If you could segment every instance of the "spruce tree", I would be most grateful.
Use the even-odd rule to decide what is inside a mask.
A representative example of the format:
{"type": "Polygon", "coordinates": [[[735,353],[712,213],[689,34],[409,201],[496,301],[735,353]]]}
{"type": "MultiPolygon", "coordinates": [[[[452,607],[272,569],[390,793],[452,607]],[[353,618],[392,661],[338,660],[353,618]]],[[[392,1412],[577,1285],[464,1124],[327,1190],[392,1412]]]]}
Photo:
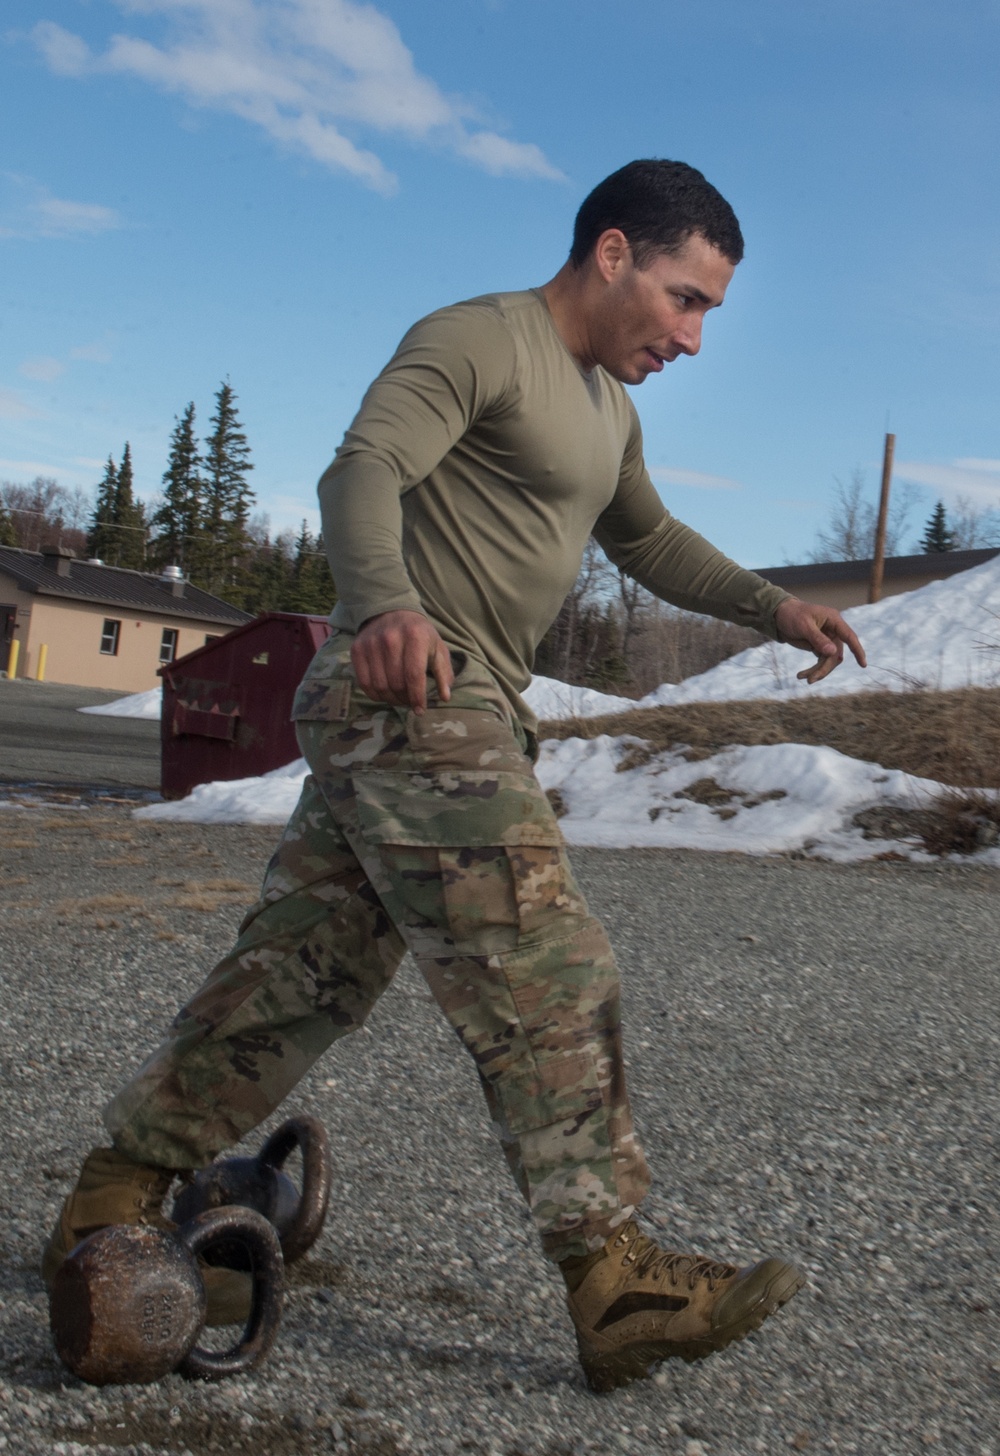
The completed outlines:
{"type": "Polygon", "coordinates": [[[114,522],[119,540],[115,562],[119,566],[140,570],[145,566],[146,544],[146,524],[144,506],[134,498],[134,484],[130,445],[125,442],[121,465],[118,471],[114,503],[114,522]]]}
{"type": "Polygon", "coordinates": [[[921,543],[922,553],[929,554],[953,551],[956,545],[954,532],[948,527],[946,513],[943,502],[939,500],[926,524],[921,543]]]}
{"type": "Polygon", "coordinates": [[[266,524],[255,528],[252,524],[250,531],[250,547],[241,575],[239,592],[228,598],[244,610],[257,614],[274,611],[291,610],[290,599],[294,591],[294,559],[291,533],[280,533],[272,543],[266,524]]]}
{"type": "Polygon", "coordinates": [[[313,538],[304,519],[295,547],[293,588],[288,599],[286,610],[318,615],[327,615],[336,601],[336,593],[321,538],[313,538]]]}
{"type": "Polygon", "coordinates": [[[200,472],[202,463],[194,431],[195,407],[192,401],[178,420],[175,416],[175,427],[171,438],[168,464],[163,476],[163,500],[150,522],[155,536],[150,549],[152,561],[159,566],[175,564],[185,567],[198,556],[198,546],[202,530],[204,482],[200,472]]]}
{"type": "Polygon", "coordinates": [[[114,529],[118,473],[113,457],[109,454],[104,473],[97,487],[95,505],[88,528],[86,547],[90,556],[114,565],[119,533],[114,529]]]}
{"type": "Polygon", "coordinates": [[[319,614],[328,615],[338,601],[337,591],[326,551],[322,531],[315,539],[314,576],[315,584],[315,605],[312,610],[319,614]]]}
{"type": "Polygon", "coordinates": [[[236,410],[236,397],[227,378],[216,393],[216,410],[210,422],[214,428],[206,440],[204,536],[198,566],[203,585],[229,600],[236,600],[239,593],[239,577],[249,545],[247,526],[254,495],[246,477],[252,468],[249,446],[236,410]]]}

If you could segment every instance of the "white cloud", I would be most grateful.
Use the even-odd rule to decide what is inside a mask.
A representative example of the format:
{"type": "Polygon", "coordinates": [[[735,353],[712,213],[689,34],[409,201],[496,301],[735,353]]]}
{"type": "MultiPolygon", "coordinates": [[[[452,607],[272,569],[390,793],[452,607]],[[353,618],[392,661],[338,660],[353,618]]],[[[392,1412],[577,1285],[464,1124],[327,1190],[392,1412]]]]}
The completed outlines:
{"type": "Polygon", "coordinates": [[[114,229],[119,225],[117,215],[114,210],[98,204],[69,201],[50,196],[37,199],[34,207],[41,228],[46,236],[65,236],[75,233],[97,234],[114,229]]]}
{"type": "Polygon", "coordinates": [[[15,391],[0,387],[0,419],[11,420],[19,420],[37,417],[38,412],[18,395],[15,391]]]}
{"type": "Polygon", "coordinates": [[[65,366],[59,359],[49,356],[37,356],[23,361],[18,372],[30,380],[40,382],[50,382],[59,377],[65,370],[65,366]]]}
{"type": "Polygon", "coordinates": [[[493,175],[533,175],[558,179],[561,175],[551,167],[538,147],[531,143],[516,143],[491,132],[478,132],[464,139],[458,147],[460,154],[473,161],[493,175]]]}
{"type": "Polygon", "coordinates": [[[0,458],[0,471],[9,472],[18,476],[32,479],[36,477],[74,479],[76,474],[63,467],[53,465],[47,462],[6,458],[0,458]]]}
{"type": "Polygon", "coordinates": [[[74,360],[101,363],[111,363],[112,355],[110,349],[105,345],[98,343],[74,347],[70,351],[70,358],[74,360]]]}
{"type": "Polygon", "coordinates": [[[98,235],[122,226],[120,216],[112,209],[99,204],[66,200],[55,197],[41,184],[28,177],[4,171],[0,176],[0,239],[68,238],[81,235],[98,235]]]}
{"type": "Polygon", "coordinates": [[[957,503],[960,496],[966,503],[991,508],[1000,505],[1000,459],[960,458],[946,465],[923,462],[896,462],[895,473],[897,477],[932,489],[947,503],[957,503]]]}
{"type": "Polygon", "coordinates": [[[312,535],[318,534],[321,528],[320,514],[316,504],[315,489],[305,493],[292,493],[278,489],[268,494],[260,504],[268,516],[273,534],[291,530],[297,534],[304,519],[312,535]]]}
{"type": "Polygon", "coordinates": [[[961,458],[954,462],[956,467],[973,471],[984,472],[994,476],[1000,476],[1000,459],[961,458]]]}
{"type": "Polygon", "coordinates": [[[124,10],[164,16],[170,23],[168,35],[158,43],[141,36],[115,34],[102,54],[91,52],[82,39],[49,20],[36,25],[31,35],[51,69],[65,76],[115,72],[136,76],[163,90],[179,94],[190,103],[232,113],[260,127],[273,138],[335,170],[345,171],[382,194],[394,192],[397,180],[375,153],[356,143],[342,127],[363,128],[444,146],[490,173],[561,180],[562,175],[535,144],[514,142],[477,124],[474,110],[465,100],[445,95],[432,79],[420,73],[394,22],[373,6],[353,0],[117,0],[124,10]]]}
{"type": "Polygon", "coordinates": [[[84,74],[91,58],[88,48],[82,39],[68,32],[55,23],[44,21],[37,24],[32,33],[37,44],[51,69],[58,74],[71,76],[84,74]]]}
{"type": "Polygon", "coordinates": [[[703,472],[665,467],[651,467],[649,473],[654,482],[661,484],[696,488],[706,490],[743,490],[742,484],[733,479],[703,472]]]}

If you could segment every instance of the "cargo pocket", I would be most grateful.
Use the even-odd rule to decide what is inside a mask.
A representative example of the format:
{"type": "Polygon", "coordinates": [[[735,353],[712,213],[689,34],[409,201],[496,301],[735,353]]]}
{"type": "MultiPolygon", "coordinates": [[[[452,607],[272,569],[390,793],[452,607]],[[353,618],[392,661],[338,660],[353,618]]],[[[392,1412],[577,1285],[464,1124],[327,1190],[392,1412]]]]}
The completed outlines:
{"type": "Polygon", "coordinates": [[[398,898],[403,927],[416,932],[418,953],[489,955],[517,950],[544,934],[560,934],[562,911],[576,901],[565,889],[572,882],[562,853],[561,836],[550,806],[532,776],[516,773],[450,769],[424,773],[373,770],[354,775],[359,825],[364,840],[376,852],[398,898]],[[436,925],[443,938],[435,953],[426,936],[436,925]]]}
{"type": "Polygon", "coordinates": [[[502,1075],[492,1086],[502,1118],[501,1137],[506,1144],[515,1146],[533,1215],[545,1227],[580,1221],[592,1194],[599,1204],[616,1199],[607,1111],[598,1080],[594,1055],[588,1049],[541,1058],[530,1071],[502,1075]]]}
{"type": "Polygon", "coordinates": [[[570,1124],[581,1125],[603,1111],[603,1100],[597,1076],[595,1056],[588,1049],[540,1057],[529,1070],[507,1072],[493,1084],[503,1113],[505,1129],[513,1138],[559,1126],[568,1132],[570,1124]]]}
{"type": "Polygon", "coordinates": [[[553,811],[536,780],[530,775],[506,771],[441,768],[429,771],[372,770],[355,772],[353,778],[361,834],[371,844],[389,843],[453,848],[510,845],[561,846],[563,841],[553,811]]]}

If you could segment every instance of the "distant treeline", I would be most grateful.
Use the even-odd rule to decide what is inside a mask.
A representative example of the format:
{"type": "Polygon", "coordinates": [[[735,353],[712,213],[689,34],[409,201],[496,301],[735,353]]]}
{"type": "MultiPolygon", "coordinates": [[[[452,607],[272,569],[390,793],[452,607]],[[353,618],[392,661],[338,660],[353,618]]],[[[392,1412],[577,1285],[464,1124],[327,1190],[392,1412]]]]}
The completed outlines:
{"type": "Polygon", "coordinates": [[[327,614],[337,598],[320,536],[312,536],[304,520],[300,530],[271,535],[267,516],[250,514],[256,499],[248,477],[253,468],[249,445],[236,408],[236,397],[227,379],[217,390],[209,435],[200,443],[195,433],[195,406],[192,401],[175,421],[160,497],[149,505],[135,497],[131,448],[127,441],[118,461],[110,454],[93,495],[60,486],[55,480],[38,477],[28,485],[0,482],[0,543],[33,550],[56,544],[111,565],[151,572],[177,564],[192,583],[247,611],[283,610],[327,614]]]}

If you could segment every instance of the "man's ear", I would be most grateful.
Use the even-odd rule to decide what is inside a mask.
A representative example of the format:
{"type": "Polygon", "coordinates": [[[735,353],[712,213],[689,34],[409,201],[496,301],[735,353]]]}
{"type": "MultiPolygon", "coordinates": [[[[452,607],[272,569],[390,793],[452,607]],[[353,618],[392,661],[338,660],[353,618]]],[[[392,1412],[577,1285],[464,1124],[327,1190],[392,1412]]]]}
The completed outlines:
{"type": "Polygon", "coordinates": [[[605,282],[610,282],[632,261],[631,249],[627,239],[621,229],[611,228],[602,233],[595,242],[593,255],[595,267],[605,282]]]}

